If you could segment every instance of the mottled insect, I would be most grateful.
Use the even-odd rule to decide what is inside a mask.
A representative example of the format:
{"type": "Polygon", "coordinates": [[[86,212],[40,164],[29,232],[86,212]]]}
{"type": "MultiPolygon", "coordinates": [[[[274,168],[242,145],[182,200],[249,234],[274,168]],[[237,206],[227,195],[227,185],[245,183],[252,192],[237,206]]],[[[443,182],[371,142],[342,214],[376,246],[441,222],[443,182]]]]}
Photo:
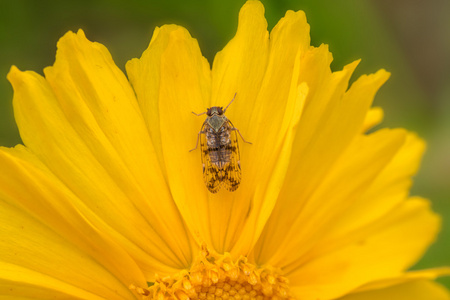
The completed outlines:
{"type": "Polygon", "coordinates": [[[193,113],[198,116],[202,115],[206,113],[207,117],[203,124],[200,132],[198,133],[196,146],[191,151],[197,149],[199,140],[200,140],[203,169],[203,175],[206,186],[211,193],[217,193],[223,184],[228,191],[234,191],[239,187],[241,179],[241,172],[239,146],[236,132],[239,134],[244,142],[251,144],[244,139],[238,129],[234,127],[230,120],[224,115],[227,109],[236,97],[236,93],[233,98],[226,108],[215,106],[208,108],[207,111],[199,114],[193,113]]]}

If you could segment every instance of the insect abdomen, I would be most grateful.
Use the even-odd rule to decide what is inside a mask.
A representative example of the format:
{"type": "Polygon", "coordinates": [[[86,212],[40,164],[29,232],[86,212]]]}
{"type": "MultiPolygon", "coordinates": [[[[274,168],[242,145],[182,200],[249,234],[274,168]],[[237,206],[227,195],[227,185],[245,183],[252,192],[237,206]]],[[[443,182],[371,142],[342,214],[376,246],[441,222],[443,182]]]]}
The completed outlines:
{"type": "Polygon", "coordinates": [[[221,130],[217,133],[212,130],[206,133],[207,137],[207,142],[209,150],[209,154],[211,159],[211,163],[215,165],[221,170],[226,164],[230,162],[232,151],[231,142],[229,136],[229,130],[221,130]]]}

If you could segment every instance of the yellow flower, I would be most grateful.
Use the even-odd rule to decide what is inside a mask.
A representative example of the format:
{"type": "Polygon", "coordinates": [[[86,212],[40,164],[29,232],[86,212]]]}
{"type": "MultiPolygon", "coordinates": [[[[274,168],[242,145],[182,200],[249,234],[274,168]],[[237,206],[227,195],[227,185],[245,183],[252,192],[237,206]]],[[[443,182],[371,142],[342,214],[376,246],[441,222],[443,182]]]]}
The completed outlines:
{"type": "Polygon", "coordinates": [[[450,299],[448,292],[430,280],[450,272],[448,268],[406,272],[434,240],[440,225],[439,217],[430,211],[428,200],[408,195],[412,175],[417,169],[425,144],[413,134],[401,129],[383,129],[367,135],[367,130],[381,121],[382,109],[370,107],[375,93],[389,76],[385,70],[358,79],[348,88],[348,83],[357,61],[336,72],[330,70],[331,54],[326,46],[310,47],[309,27],[303,12],[288,12],[268,34],[262,3],[249,0],[241,10],[237,35],[215,58],[211,69],[197,43],[184,28],[173,25],[156,28],[149,46],[140,59],[132,59],[126,66],[128,78],[117,68],[105,47],[87,40],[83,32],[68,33],[59,41],[55,65],[44,70],[45,77],[12,67],[8,77],[13,86],[15,117],[25,146],[0,149],[0,277],[1,295],[9,299],[152,299],[288,299],[314,300],[339,299],[351,300],[370,299],[450,299]],[[209,193],[204,183],[199,149],[191,152],[204,119],[190,113],[204,111],[211,106],[225,106],[237,93],[236,99],[225,114],[252,144],[240,143],[242,182],[236,192],[209,193]]]}

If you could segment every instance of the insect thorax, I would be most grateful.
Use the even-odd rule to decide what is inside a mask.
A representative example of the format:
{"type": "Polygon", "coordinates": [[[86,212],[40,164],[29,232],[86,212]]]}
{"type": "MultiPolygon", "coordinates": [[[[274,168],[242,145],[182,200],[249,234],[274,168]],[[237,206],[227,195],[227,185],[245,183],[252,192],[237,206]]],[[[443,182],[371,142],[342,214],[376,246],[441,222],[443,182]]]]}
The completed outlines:
{"type": "Polygon", "coordinates": [[[207,124],[214,130],[214,131],[219,132],[220,128],[226,123],[227,119],[225,116],[221,115],[214,115],[206,119],[207,124]]]}
{"type": "Polygon", "coordinates": [[[230,143],[230,128],[229,123],[225,121],[220,123],[220,120],[214,120],[213,118],[213,122],[207,122],[205,128],[205,133],[207,142],[207,146],[211,149],[220,148],[230,143]]]}

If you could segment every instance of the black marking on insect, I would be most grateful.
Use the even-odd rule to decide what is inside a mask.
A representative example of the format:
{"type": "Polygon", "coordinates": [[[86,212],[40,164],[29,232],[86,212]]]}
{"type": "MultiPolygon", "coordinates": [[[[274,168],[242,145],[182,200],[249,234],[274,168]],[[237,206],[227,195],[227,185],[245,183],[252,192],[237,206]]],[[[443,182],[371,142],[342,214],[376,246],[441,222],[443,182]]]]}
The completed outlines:
{"type": "Polygon", "coordinates": [[[238,129],[234,127],[230,120],[224,115],[227,109],[236,97],[236,93],[233,98],[225,108],[217,106],[209,107],[207,111],[199,114],[193,113],[198,116],[205,114],[208,115],[202,126],[201,130],[198,134],[195,148],[191,149],[190,151],[197,149],[200,140],[204,182],[206,186],[211,193],[217,193],[223,184],[228,191],[234,191],[239,187],[241,180],[241,171],[239,146],[236,132],[241,136],[242,140],[246,143],[252,144],[245,140],[238,129]]]}

